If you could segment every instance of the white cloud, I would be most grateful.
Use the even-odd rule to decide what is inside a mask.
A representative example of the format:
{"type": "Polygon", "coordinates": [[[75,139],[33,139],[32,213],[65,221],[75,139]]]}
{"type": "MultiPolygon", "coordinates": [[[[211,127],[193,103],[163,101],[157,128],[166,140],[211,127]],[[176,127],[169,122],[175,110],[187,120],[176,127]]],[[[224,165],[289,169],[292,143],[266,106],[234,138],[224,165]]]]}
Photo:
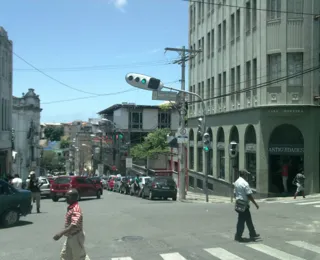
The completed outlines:
{"type": "Polygon", "coordinates": [[[126,0],[112,0],[113,5],[118,9],[124,12],[125,11],[124,8],[128,3],[128,1],[126,0]]]}
{"type": "Polygon", "coordinates": [[[154,49],[148,52],[151,54],[157,53],[161,51],[161,49],[154,49]]]}

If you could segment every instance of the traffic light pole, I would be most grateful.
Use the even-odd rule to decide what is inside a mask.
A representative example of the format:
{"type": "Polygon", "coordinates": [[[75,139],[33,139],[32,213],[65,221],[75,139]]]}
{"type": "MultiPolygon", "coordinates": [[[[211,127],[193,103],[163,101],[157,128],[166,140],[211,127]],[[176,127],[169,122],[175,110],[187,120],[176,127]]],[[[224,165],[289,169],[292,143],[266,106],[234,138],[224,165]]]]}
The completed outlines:
{"type": "MultiPolygon", "coordinates": [[[[165,51],[172,51],[179,52],[180,54],[180,59],[174,62],[180,64],[181,64],[181,89],[175,89],[166,87],[162,87],[165,88],[173,90],[176,90],[182,93],[182,101],[180,114],[181,116],[181,130],[185,130],[185,118],[186,112],[185,114],[186,109],[185,102],[185,94],[187,93],[193,95],[198,95],[194,93],[186,91],[185,88],[186,61],[190,58],[185,54],[190,53],[198,53],[202,51],[190,50],[192,49],[186,49],[184,45],[182,48],[165,48],[165,51]]],[[[181,151],[180,165],[179,182],[179,199],[181,200],[186,199],[186,159],[187,158],[186,147],[184,143],[182,143],[180,147],[181,151]]]]}

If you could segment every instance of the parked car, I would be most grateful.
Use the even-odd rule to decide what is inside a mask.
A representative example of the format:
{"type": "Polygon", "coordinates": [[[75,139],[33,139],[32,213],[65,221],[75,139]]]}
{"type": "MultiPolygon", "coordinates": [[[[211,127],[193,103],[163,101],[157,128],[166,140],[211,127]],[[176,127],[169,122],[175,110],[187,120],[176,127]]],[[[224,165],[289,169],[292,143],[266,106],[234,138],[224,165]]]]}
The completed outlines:
{"type": "Polygon", "coordinates": [[[155,176],[157,177],[152,177],[145,185],[141,193],[141,197],[143,198],[147,197],[151,200],[155,198],[161,198],[165,199],[170,198],[175,201],[177,200],[177,186],[173,178],[172,177],[162,176],[155,176]]]}
{"type": "Polygon", "coordinates": [[[112,190],[114,189],[115,182],[117,178],[116,176],[110,176],[107,182],[107,190],[113,191],[112,190]]]}
{"type": "Polygon", "coordinates": [[[101,181],[102,183],[103,189],[106,189],[107,187],[107,182],[108,178],[106,177],[101,177],[101,181]]]}
{"type": "Polygon", "coordinates": [[[54,202],[56,202],[61,198],[65,197],[66,192],[70,189],[73,188],[77,190],[79,194],[79,196],[78,200],[79,200],[83,197],[97,197],[97,199],[101,199],[100,198],[103,193],[103,190],[101,184],[96,184],[90,179],[86,177],[78,176],[58,176],[60,177],[56,178],[54,182],[51,186],[51,197],[54,202]]]}
{"type": "Polygon", "coordinates": [[[102,192],[101,193],[102,196],[103,192],[103,186],[102,181],[100,177],[91,177],[88,179],[92,180],[92,181],[98,188],[99,186],[102,192]]]}
{"type": "Polygon", "coordinates": [[[8,183],[0,179],[0,218],[1,224],[5,227],[9,227],[17,224],[21,216],[25,216],[31,213],[32,209],[31,198],[31,192],[27,190],[20,189],[16,189],[8,183]]]}
{"type": "Polygon", "coordinates": [[[41,196],[45,196],[45,197],[49,198],[51,197],[50,186],[51,186],[49,180],[45,177],[40,176],[39,179],[39,180],[42,184],[42,186],[40,188],[41,196]]]}

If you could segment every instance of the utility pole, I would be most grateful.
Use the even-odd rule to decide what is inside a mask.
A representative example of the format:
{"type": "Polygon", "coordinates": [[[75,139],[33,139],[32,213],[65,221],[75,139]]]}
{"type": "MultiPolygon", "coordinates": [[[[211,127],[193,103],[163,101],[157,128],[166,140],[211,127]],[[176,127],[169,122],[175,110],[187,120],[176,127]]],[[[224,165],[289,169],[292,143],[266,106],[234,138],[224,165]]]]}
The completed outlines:
{"type": "MultiPolygon", "coordinates": [[[[196,50],[186,49],[184,45],[182,48],[165,48],[165,51],[172,51],[179,52],[181,58],[173,63],[177,64],[181,64],[181,91],[182,89],[181,95],[182,101],[180,114],[181,118],[181,131],[185,131],[185,116],[186,112],[185,99],[185,86],[185,77],[186,65],[186,61],[193,57],[191,55],[187,56],[187,53],[191,54],[203,52],[200,50],[196,50]]],[[[184,143],[183,142],[180,146],[181,151],[180,160],[179,186],[179,199],[181,200],[186,199],[186,162],[187,156],[186,151],[186,147],[184,143]]]]}

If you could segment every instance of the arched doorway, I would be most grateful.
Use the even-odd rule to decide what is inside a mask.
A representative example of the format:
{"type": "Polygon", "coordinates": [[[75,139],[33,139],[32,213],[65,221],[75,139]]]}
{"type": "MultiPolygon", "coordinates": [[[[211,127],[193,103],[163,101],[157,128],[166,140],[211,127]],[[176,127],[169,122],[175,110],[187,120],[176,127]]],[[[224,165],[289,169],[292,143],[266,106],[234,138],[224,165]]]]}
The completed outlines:
{"type": "Polygon", "coordinates": [[[284,192],[290,194],[294,193],[296,187],[292,183],[294,177],[304,166],[303,155],[304,157],[304,139],[302,134],[300,130],[296,127],[288,124],[284,124],[279,126],[274,129],[270,136],[269,143],[269,192],[276,194],[282,193],[284,192]],[[285,192],[285,184],[287,184],[287,192],[285,192]]]}
{"type": "Polygon", "coordinates": [[[198,169],[197,167],[197,172],[203,172],[203,150],[202,139],[202,135],[199,131],[197,134],[197,148],[198,150],[197,163],[198,169]]]}
{"type": "Polygon", "coordinates": [[[224,131],[222,127],[220,127],[217,132],[217,171],[218,175],[217,177],[221,179],[225,179],[225,136],[224,131]]]}
{"type": "MultiPolygon", "coordinates": [[[[230,164],[229,162],[230,168],[230,176],[234,175],[233,176],[233,180],[236,180],[238,176],[237,177],[236,172],[238,172],[239,166],[239,150],[238,152],[238,156],[237,154],[236,158],[230,158],[230,164]]],[[[239,134],[238,130],[236,126],[232,126],[231,131],[230,129],[229,143],[233,141],[239,144],[239,134]]]]}
{"type": "Polygon", "coordinates": [[[194,169],[194,133],[193,129],[190,129],[189,134],[189,167],[190,169],[194,169]]]}
{"type": "Polygon", "coordinates": [[[245,132],[245,159],[246,169],[251,173],[249,176],[248,181],[250,185],[250,187],[255,188],[256,188],[256,133],[253,125],[248,125],[245,132]]]}
{"type": "Polygon", "coordinates": [[[211,143],[210,148],[208,154],[208,175],[213,175],[213,149],[212,145],[213,139],[213,133],[211,128],[210,127],[207,131],[208,135],[209,133],[210,139],[210,145],[211,143]]]}

